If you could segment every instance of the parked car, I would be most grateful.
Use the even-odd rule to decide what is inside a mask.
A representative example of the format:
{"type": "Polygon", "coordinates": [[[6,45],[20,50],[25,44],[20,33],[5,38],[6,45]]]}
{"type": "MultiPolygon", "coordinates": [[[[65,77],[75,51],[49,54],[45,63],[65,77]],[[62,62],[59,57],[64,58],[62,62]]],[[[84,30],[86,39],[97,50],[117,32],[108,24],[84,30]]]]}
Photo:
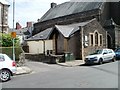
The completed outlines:
{"type": "Polygon", "coordinates": [[[10,57],[5,54],[0,54],[0,81],[4,82],[7,81],[11,79],[11,75],[12,77],[16,72],[17,68],[16,70],[16,65],[15,61],[13,61],[10,57]]]}
{"type": "Polygon", "coordinates": [[[110,60],[115,61],[115,54],[113,50],[111,49],[103,49],[99,50],[96,50],[95,53],[89,55],[85,57],[85,64],[94,64],[95,63],[102,64],[103,62],[110,61],[110,60]]]}
{"type": "Polygon", "coordinates": [[[118,48],[115,50],[116,58],[117,60],[120,59],[120,48],[118,48]]]}

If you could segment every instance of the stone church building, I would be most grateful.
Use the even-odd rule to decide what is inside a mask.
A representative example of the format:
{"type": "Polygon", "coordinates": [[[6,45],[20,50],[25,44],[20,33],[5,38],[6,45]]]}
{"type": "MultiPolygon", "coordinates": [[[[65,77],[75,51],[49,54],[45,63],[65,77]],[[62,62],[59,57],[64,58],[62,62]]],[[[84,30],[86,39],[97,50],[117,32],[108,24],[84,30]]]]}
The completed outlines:
{"type": "Polygon", "coordinates": [[[48,40],[52,40],[52,49],[55,55],[56,54],[62,54],[66,52],[74,53],[73,54],[76,60],[77,59],[84,59],[85,56],[91,53],[97,49],[104,48],[109,48],[114,49],[120,46],[120,18],[120,11],[119,13],[120,6],[120,2],[113,3],[103,2],[66,2],[58,5],[55,3],[51,3],[51,8],[40,18],[38,22],[34,24],[34,29],[32,33],[33,36],[27,40],[29,41],[27,42],[33,41],[48,40]]]}

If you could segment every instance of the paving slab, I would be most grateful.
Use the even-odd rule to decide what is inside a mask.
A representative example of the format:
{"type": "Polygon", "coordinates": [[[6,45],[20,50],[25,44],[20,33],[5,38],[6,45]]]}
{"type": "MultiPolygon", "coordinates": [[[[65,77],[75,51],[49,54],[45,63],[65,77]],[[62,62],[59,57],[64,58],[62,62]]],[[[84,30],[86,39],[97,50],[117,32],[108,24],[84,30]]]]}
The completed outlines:
{"type": "Polygon", "coordinates": [[[28,74],[32,72],[32,71],[29,67],[25,66],[19,66],[21,67],[17,67],[17,70],[16,75],[28,74]]]}
{"type": "Polygon", "coordinates": [[[84,60],[73,60],[71,61],[67,61],[64,63],[56,63],[59,65],[69,67],[79,66],[85,63],[84,60]]]}

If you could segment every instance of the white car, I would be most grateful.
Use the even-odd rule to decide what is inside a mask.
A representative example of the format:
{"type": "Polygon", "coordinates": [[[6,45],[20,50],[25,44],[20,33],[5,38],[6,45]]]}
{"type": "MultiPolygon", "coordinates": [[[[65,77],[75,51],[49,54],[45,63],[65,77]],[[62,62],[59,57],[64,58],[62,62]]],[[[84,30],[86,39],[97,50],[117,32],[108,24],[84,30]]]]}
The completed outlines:
{"type": "Polygon", "coordinates": [[[110,61],[110,60],[115,61],[115,54],[113,50],[111,49],[103,49],[99,50],[96,50],[95,53],[89,55],[85,57],[85,64],[94,64],[95,63],[102,64],[103,62],[110,61]]]}
{"type": "Polygon", "coordinates": [[[11,75],[12,77],[16,72],[17,68],[16,70],[16,65],[15,61],[14,61],[9,57],[5,54],[0,54],[0,81],[4,82],[10,80],[11,79],[11,75]]]}

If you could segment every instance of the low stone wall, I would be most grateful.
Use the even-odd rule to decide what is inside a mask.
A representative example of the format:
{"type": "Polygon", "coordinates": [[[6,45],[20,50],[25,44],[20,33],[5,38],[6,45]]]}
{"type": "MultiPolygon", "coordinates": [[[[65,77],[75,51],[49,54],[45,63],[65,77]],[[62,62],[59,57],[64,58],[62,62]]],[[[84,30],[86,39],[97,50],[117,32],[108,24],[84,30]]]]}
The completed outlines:
{"type": "Polygon", "coordinates": [[[25,53],[25,59],[31,60],[34,61],[42,61],[45,56],[44,54],[35,54],[29,53],[25,53]]]}
{"type": "MultiPolygon", "coordinates": [[[[33,61],[37,61],[47,63],[54,63],[54,65],[57,61],[56,62],[57,59],[55,57],[51,56],[47,56],[43,54],[35,54],[29,53],[25,53],[25,59],[27,59],[33,61]]],[[[63,58],[59,60],[61,62],[63,62],[63,59],[62,61],[63,58]]]]}

